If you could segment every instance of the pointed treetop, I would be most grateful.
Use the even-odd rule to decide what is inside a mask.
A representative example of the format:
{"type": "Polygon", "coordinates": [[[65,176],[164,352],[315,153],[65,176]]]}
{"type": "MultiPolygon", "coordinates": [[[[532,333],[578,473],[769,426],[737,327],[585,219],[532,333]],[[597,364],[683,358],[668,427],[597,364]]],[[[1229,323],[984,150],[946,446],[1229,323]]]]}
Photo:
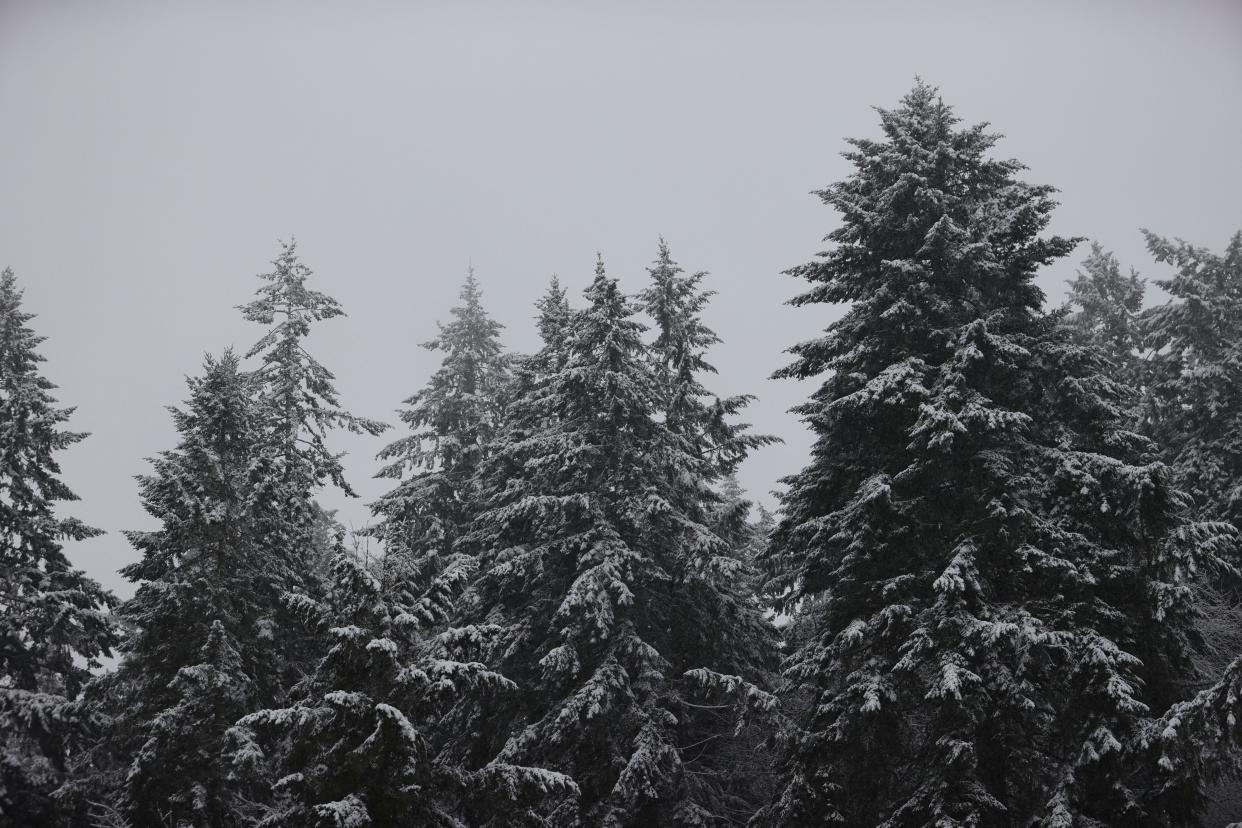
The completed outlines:
{"type": "Polygon", "coordinates": [[[247,358],[259,356],[263,364],[256,373],[261,377],[274,444],[288,470],[297,468],[302,487],[315,490],[327,479],[349,496],[357,496],[345,479],[339,456],[326,448],[326,433],[338,427],[352,432],[377,435],[389,427],[384,423],[354,415],[340,407],[333,374],[306,351],[303,341],[309,335],[312,323],[345,314],[337,300],[305,286],[313,272],[297,258],[295,241],[281,242],[282,251],[273,261],[273,272],[258,275],[264,283],[257,291],[257,299],[239,307],[246,319],[271,327],[246,354],[247,358]]]}
{"type": "Polygon", "coordinates": [[[489,353],[499,353],[501,349],[496,338],[505,325],[490,318],[482,303],[482,292],[473,267],[469,267],[459,294],[460,303],[449,310],[453,318],[449,323],[436,322],[440,335],[421,346],[430,350],[440,350],[451,352],[483,350],[489,353]]]}
{"type": "Polygon", "coordinates": [[[1077,340],[1092,343],[1102,348],[1116,367],[1125,367],[1128,381],[1138,381],[1135,351],[1140,347],[1137,319],[1145,294],[1145,282],[1132,267],[1128,276],[1123,276],[1117,259],[1111,252],[1105,251],[1099,243],[1092,241],[1090,252],[1071,281],[1068,304],[1080,308],[1068,317],[1067,321],[1077,340]]]}
{"type": "Polygon", "coordinates": [[[553,344],[563,332],[571,312],[567,296],[567,291],[561,284],[557,274],[552,274],[546,293],[534,303],[538,313],[536,317],[538,333],[545,345],[553,344]]]}
{"type": "MultiPolygon", "coordinates": [[[[272,325],[279,313],[288,316],[281,328],[289,327],[288,334],[304,336],[309,332],[309,323],[343,315],[344,311],[336,300],[326,294],[306,288],[305,283],[314,272],[298,258],[295,238],[287,242],[279,241],[282,251],[272,262],[273,270],[258,276],[267,283],[256,291],[258,298],[244,305],[238,306],[247,320],[272,325]]],[[[251,357],[271,345],[271,334],[258,342],[245,356],[251,357]]]]}
{"type": "MultiPolygon", "coordinates": [[[[19,287],[14,272],[7,267],[0,275],[0,356],[4,361],[4,377],[7,383],[19,376],[24,376],[33,371],[35,363],[43,362],[44,358],[34,350],[46,338],[36,335],[27,324],[36,315],[22,311],[24,291],[19,287]]],[[[51,390],[57,386],[40,379],[40,388],[51,390]]]]}

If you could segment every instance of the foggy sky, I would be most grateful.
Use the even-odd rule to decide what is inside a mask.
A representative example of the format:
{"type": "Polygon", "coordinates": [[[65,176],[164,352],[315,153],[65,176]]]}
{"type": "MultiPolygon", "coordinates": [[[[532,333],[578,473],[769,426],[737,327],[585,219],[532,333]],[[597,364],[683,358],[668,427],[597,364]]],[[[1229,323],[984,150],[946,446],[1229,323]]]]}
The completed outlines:
{"type": "MultiPolygon", "coordinates": [[[[742,468],[742,484],[767,503],[778,478],[803,466],[810,437],[787,408],[804,400],[815,384],[768,380],[792,343],[813,336],[837,315],[832,309],[783,306],[803,286],[780,271],[810,259],[837,217],[809,193],[849,174],[843,138],[879,134],[874,106],[894,106],[920,74],[969,122],[985,120],[1006,136],[996,153],[1028,164],[1027,180],[1061,188],[1052,231],[1095,238],[1151,279],[1168,275],[1145,254],[1139,226],[1220,250],[1242,219],[1242,2],[896,3],[225,3],[20,2],[0,1],[0,265],[15,269],[62,404],[78,406],[70,426],[94,435],[61,455],[64,477],[83,499],[66,510],[109,533],[69,548],[72,560],[123,596],[133,591],[114,570],[137,557],[119,530],[155,527],[139,506],[134,476],[150,469],[144,460],[176,441],[165,406],[179,404],[206,351],[249,347],[262,333],[239,315],[284,239],[294,234],[319,289],[339,299],[349,316],[321,324],[309,347],[336,375],[344,406],[396,424],[395,407],[423,384],[440,357],[418,347],[446,317],[470,263],[513,350],[535,346],[531,304],[555,271],[581,301],[598,250],[628,291],[640,289],[662,233],[686,270],[707,270],[717,295],[706,316],[725,341],[713,351],[719,393],[757,393],[746,419],[787,442],[761,451],[742,468]]],[[[325,496],[349,526],[363,525],[369,503],[391,485],[372,479],[380,438],[337,438],[360,501],[325,496]]],[[[1054,303],[1088,247],[1039,278],[1054,303]]]]}

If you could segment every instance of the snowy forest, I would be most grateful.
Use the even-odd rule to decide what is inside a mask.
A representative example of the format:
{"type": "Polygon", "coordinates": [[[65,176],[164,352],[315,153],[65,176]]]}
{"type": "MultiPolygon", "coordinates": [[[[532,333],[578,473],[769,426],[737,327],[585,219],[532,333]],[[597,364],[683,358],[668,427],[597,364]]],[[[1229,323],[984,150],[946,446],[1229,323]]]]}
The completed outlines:
{"type": "Polygon", "coordinates": [[[253,346],[211,354],[169,409],[178,440],[152,459],[135,492],[158,528],[126,533],[136,559],[121,572],[136,590],[123,602],[70,562],[74,544],[100,532],[72,516],[75,494],[57,459],[88,435],[74,431],[73,392],[43,374],[38,322],[58,309],[25,304],[21,273],[0,279],[0,825],[111,828],[383,828],[727,828],[1079,828],[1225,825],[1242,757],[1242,231],[1214,251],[1143,229],[1151,260],[1121,263],[1102,243],[1047,233],[1058,191],[1030,181],[990,126],[964,123],[937,89],[920,81],[898,103],[877,110],[882,137],[840,141],[853,172],[819,191],[828,236],[790,254],[803,315],[845,309],[812,340],[791,343],[780,377],[815,383],[796,413],[815,436],[802,468],[788,468],[772,512],[737,482],[738,464],[778,439],[745,424],[749,395],[720,395],[710,352],[720,339],[703,317],[717,289],[658,239],[646,274],[613,274],[602,256],[581,295],[552,280],[530,304],[539,350],[515,354],[487,307],[487,274],[471,272],[425,345],[441,362],[422,387],[387,388],[400,412],[391,424],[356,414],[306,340],[319,325],[357,326],[291,239],[278,245],[252,296],[225,297],[252,326],[253,346]],[[387,483],[366,526],[349,531],[321,501],[326,490],[354,493],[333,434],[385,435],[370,471],[387,483]],[[1043,267],[1081,260],[1064,305],[1050,303],[1034,280],[1043,267]]]}

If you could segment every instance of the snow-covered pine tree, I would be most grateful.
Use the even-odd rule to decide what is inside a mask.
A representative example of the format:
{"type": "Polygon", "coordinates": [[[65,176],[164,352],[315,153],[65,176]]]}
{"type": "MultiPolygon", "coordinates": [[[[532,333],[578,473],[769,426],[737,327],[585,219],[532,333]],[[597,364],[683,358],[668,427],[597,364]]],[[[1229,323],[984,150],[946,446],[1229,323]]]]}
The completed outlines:
{"type": "MultiPolygon", "coordinates": [[[[278,519],[267,524],[263,542],[290,562],[290,574],[301,581],[300,589],[312,598],[320,592],[327,575],[316,568],[318,542],[329,519],[314,497],[329,482],[351,497],[356,495],[346,480],[339,455],[328,448],[326,435],[335,428],[378,436],[388,425],[354,415],[341,407],[331,372],[306,350],[305,342],[315,323],[345,315],[337,300],[306,286],[312,271],[298,259],[295,241],[284,243],[271,272],[258,275],[263,282],[254,301],[239,307],[246,319],[270,327],[246,355],[247,359],[258,357],[261,364],[254,372],[264,443],[261,452],[273,473],[264,496],[278,519]]],[[[288,683],[312,665],[316,643],[299,637],[301,626],[284,616],[282,608],[276,607],[270,626],[282,659],[276,670],[288,683]]]]}
{"type": "Polygon", "coordinates": [[[686,274],[672,258],[666,241],[660,237],[657,258],[649,269],[650,283],[639,295],[639,308],[655,321],[657,335],[650,349],[660,368],[659,375],[663,400],[661,409],[670,430],[687,440],[689,451],[709,458],[717,471],[707,482],[732,474],[750,451],[776,441],[775,437],[747,434],[748,425],[730,419],[755,398],[750,395],[714,398],[702,382],[705,375],[716,374],[716,369],[707,360],[707,351],[721,340],[704,322],[701,313],[715,292],[702,288],[705,272],[686,274]]]}
{"type": "Polygon", "coordinates": [[[34,315],[22,310],[22,293],[10,268],[0,273],[0,823],[56,824],[56,809],[47,796],[62,780],[66,742],[82,724],[71,705],[101,656],[109,656],[117,635],[108,613],[116,599],[69,563],[63,541],[87,539],[102,533],[77,519],[58,515],[57,504],[78,499],[60,477],[57,453],[88,436],[61,429],[74,409],[59,407],[51,392],[57,387],[40,374],[38,346],[43,340],[28,324],[34,315]]]}
{"type": "Polygon", "coordinates": [[[566,290],[561,284],[558,276],[554,273],[545,292],[535,304],[538,313],[536,317],[537,330],[545,347],[555,347],[566,334],[573,316],[566,290]]]}
{"type": "Polygon", "coordinates": [[[426,632],[442,624],[466,570],[452,562],[431,578],[415,599],[405,579],[383,580],[338,545],[329,597],[320,604],[298,594],[286,597],[332,644],[311,676],[297,687],[292,706],[250,713],[234,727],[235,761],[242,775],[271,782],[276,804],[256,823],[263,828],[354,828],[401,825],[458,828],[462,799],[503,809],[502,825],[518,828],[535,820],[543,801],[574,792],[570,779],[546,771],[495,764],[472,773],[441,759],[429,732],[441,713],[463,697],[512,692],[512,683],[481,665],[444,659],[426,632]]]}
{"type": "Polygon", "coordinates": [[[511,362],[512,374],[506,399],[515,399],[533,392],[535,388],[562,365],[567,355],[566,346],[579,313],[570,306],[566,289],[562,286],[557,275],[553,273],[544,294],[534,303],[536,313],[535,320],[542,347],[534,353],[513,355],[511,362]]]}
{"type": "Polygon", "coordinates": [[[423,389],[405,401],[406,409],[399,414],[412,432],[386,447],[378,457],[387,463],[377,476],[398,480],[398,485],[370,507],[379,521],[367,533],[381,540],[390,566],[402,566],[413,587],[423,586],[447,564],[457,538],[473,516],[474,504],[470,494],[471,479],[499,426],[505,389],[509,379],[509,361],[498,338],[503,326],[489,317],[482,304],[478,283],[471,268],[460,294],[461,304],[451,310],[452,321],[439,325],[439,335],[422,347],[445,354],[442,363],[423,389]]]}
{"type": "MultiPolygon", "coordinates": [[[[748,434],[748,425],[733,419],[754,398],[747,395],[720,398],[711,394],[704,381],[717,370],[707,359],[707,351],[721,340],[701,317],[714,292],[703,288],[706,272],[686,273],[672,258],[667,242],[660,237],[656,259],[648,270],[650,283],[639,295],[639,306],[655,323],[656,336],[651,346],[662,396],[660,410],[667,428],[683,442],[686,452],[708,461],[704,476],[683,478],[686,502],[700,502],[715,533],[726,542],[739,566],[729,582],[735,597],[758,610],[757,588],[760,582],[748,556],[754,547],[748,519],[750,506],[734,477],[738,466],[752,450],[777,441],[775,437],[748,434]]],[[[679,717],[683,743],[702,744],[687,766],[693,779],[714,776],[741,797],[732,804],[733,816],[753,812],[766,793],[756,782],[767,782],[755,762],[767,763],[753,729],[722,739],[729,726],[725,712],[707,698],[696,698],[679,717]]],[[[744,672],[767,664],[775,668],[776,638],[774,628],[743,623],[739,627],[719,630],[722,641],[737,636],[728,646],[738,655],[747,654],[727,672],[744,672]]],[[[719,689],[719,683],[708,681],[707,690],[719,689]]]]}
{"type": "Polygon", "coordinates": [[[983,125],[964,128],[933,88],[919,82],[895,110],[880,110],[882,140],[852,140],[853,175],[818,194],[842,214],[829,251],[790,272],[814,285],[793,304],[849,303],[848,311],[819,338],[795,346],[785,377],[828,376],[801,412],[817,437],[808,467],[790,478],[771,553],[797,574],[785,605],[811,611],[813,634],[788,661],[787,678],[814,696],[800,727],[789,734],[783,790],[757,822],[782,826],[946,826],[1195,825],[1202,800],[1194,780],[1166,789],[1145,744],[1150,728],[1177,694],[1194,632],[1190,580],[1230,549],[1228,527],[1187,523],[1186,500],[1170,487],[1165,466],[1143,462],[1144,441],[1125,429],[1120,388],[1095,350],[1074,344],[1032,280],[1039,267],[1072,251],[1074,240],[1041,236],[1053,208],[1052,189],[1019,181],[1020,163],[989,158],[996,139],[983,125]]]}
{"type": "Polygon", "coordinates": [[[1242,231],[1233,236],[1222,255],[1180,241],[1172,242],[1145,231],[1148,247],[1156,261],[1176,267],[1174,277],[1156,282],[1172,299],[1142,313],[1142,334],[1151,353],[1144,425],[1174,471],[1179,485],[1191,494],[1204,516],[1242,527],[1242,231]]]}
{"type": "MultiPolygon", "coordinates": [[[[1149,249],[1157,261],[1177,268],[1172,278],[1156,282],[1171,298],[1167,303],[1146,310],[1139,319],[1146,346],[1150,349],[1148,379],[1141,410],[1144,428],[1155,439],[1179,486],[1193,496],[1196,511],[1205,518],[1227,521],[1242,530],[1242,327],[1242,233],[1235,234],[1221,254],[1145,232],[1149,249]]],[[[1162,763],[1173,779],[1182,783],[1220,780],[1234,792],[1225,799],[1237,799],[1241,734],[1235,724],[1242,716],[1238,698],[1239,655],[1242,651],[1242,586],[1235,571],[1203,579],[1196,585],[1201,640],[1196,661],[1197,671],[1183,677],[1189,686],[1209,685],[1199,695],[1165,717],[1167,724],[1157,741],[1162,751],[1162,763]]]]}
{"type": "Polygon", "coordinates": [[[572,776],[582,792],[577,805],[553,812],[546,824],[558,826],[727,825],[732,803],[717,777],[686,774],[686,764],[710,739],[697,745],[681,740],[687,688],[697,679],[765,708],[773,700],[752,684],[763,671],[749,644],[761,636],[763,619],[726,583],[738,566],[726,543],[711,531],[701,489],[713,473],[712,461],[689,452],[686,441],[662,422],[663,389],[630,304],[600,263],[586,295],[588,303],[531,363],[541,367],[522,376],[507,413],[506,428],[477,476],[487,504],[461,546],[479,557],[480,566],[469,595],[465,624],[445,634],[448,645],[482,649],[483,660],[515,680],[521,692],[514,703],[450,723],[482,743],[470,745],[472,765],[491,759],[543,766],[572,776]]]}
{"type": "Polygon", "coordinates": [[[1117,258],[1092,241],[1091,250],[1073,279],[1069,281],[1068,315],[1066,320],[1076,342],[1098,348],[1111,364],[1115,377],[1138,392],[1144,385],[1144,363],[1139,317],[1145,293],[1145,283],[1132,267],[1128,275],[1122,275],[1117,258]]]}
{"type": "Polygon", "coordinates": [[[106,724],[99,739],[77,764],[74,790],[65,794],[81,811],[95,801],[139,825],[182,820],[193,826],[226,826],[241,823],[228,821],[227,765],[221,761],[224,733],[245,710],[235,709],[244,695],[263,703],[281,694],[280,675],[272,667],[279,657],[267,623],[272,607],[296,577],[292,563],[281,551],[262,542],[279,517],[267,506],[273,470],[262,455],[265,436],[251,376],[240,370],[238,357],[227,350],[220,358],[206,357],[202,376],[188,379],[189,397],[182,409],[170,408],[179,437],[177,446],[152,460],[153,473],[138,478],[142,503],[161,528],[126,533],[141,558],[121,571],[138,586],[134,595],[117,610],[128,631],[120,649],[123,657],[116,671],[96,679],[88,693],[88,706],[106,724]],[[237,698],[195,698],[195,692],[210,696],[226,689],[237,698]],[[186,762],[197,763],[194,776],[184,773],[186,762]]]}
{"type": "Polygon", "coordinates": [[[734,474],[729,474],[722,480],[717,493],[718,501],[715,505],[712,524],[713,531],[731,546],[739,560],[749,563],[756,545],[754,528],[749,519],[750,511],[753,505],[734,474]]]}
{"type": "MultiPolygon", "coordinates": [[[[307,287],[306,282],[313,272],[297,258],[296,241],[281,242],[281,253],[273,262],[273,272],[258,275],[265,283],[259,289],[255,300],[239,308],[247,320],[271,327],[246,354],[246,358],[260,357],[261,365],[255,372],[260,384],[259,397],[264,403],[266,429],[285,481],[301,493],[316,491],[328,481],[349,495],[355,495],[344,476],[339,454],[331,452],[326,445],[326,433],[336,428],[378,436],[388,425],[349,413],[340,406],[332,373],[305,350],[304,343],[314,323],[345,315],[337,300],[307,287]]],[[[304,496],[297,498],[309,512],[312,508],[310,500],[304,496]]]]}
{"type": "Polygon", "coordinates": [[[759,559],[766,551],[769,539],[774,531],[776,524],[776,516],[761,503],[757,507],[757,514],[752,523],[752,541],[753,545],[750,557],[753,561],[759,559]]]}
{"type": "MultiPolygon", "coordinates": [[[[745,578],[747,582],[744,587],[755,602],[763,602],[759,592],[764,582],[762,563],[768,540],[775,526],[775,518],[764,506],[752,502],[734,474],[728,474],[718,488],[718,502],[713,506],[711,526],[714,532],[730,546],[735,557],[746,566],[745,578]],[[752,509],[756,514],[752,520],[752,509]]],[[[774,645],[774,641],[767,641],[768,650],[774,645]]]]}

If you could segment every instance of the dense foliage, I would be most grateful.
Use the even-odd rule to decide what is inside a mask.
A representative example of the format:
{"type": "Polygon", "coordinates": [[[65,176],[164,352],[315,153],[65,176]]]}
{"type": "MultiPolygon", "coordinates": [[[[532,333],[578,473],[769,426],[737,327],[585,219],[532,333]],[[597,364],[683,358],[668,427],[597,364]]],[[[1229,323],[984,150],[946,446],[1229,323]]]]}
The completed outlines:
{"type": "Polygon", "coordinates": [[[88,436],[62,429],[74,409],[58,407],[51,392],[57,387],[39,373],[39,338],[28,324],[34,316],[22,309],[22,293],[11,270],[0,272],[0,822],[53,820],[54,808],[48,796],[63,778],[67,742],[82,724],[72,702],[91,673],[116,643],[116,630],[106,611],[116,603],[112,596],[70,564],[62,541],[79,541],[101,533],[76,519],[59,515],[55,505],[78,498],[61,479],[56,454],[88,436]]]}
{"type": "Polygon", "coordinates": [[[1174,786],[1151,762],[1145,746],[1160,714],[1180,697],[1179,678],[1189,667],[1196,636],[1191,588],[1197,573],[1227,567],[1234,540],[1230,526],[1193,522],[1189,506],[1117,405],[1124,395],[1100,350],[1075,344],[1032,282],[1038,268],[1070,252],[1075,240],[1040,236],[1054,205],[1051,188],[1022,183],[1019,163],[988,157],[996,139],[981,126],[963,128],[934,90],[920,83],[894,110],[880,110],[883,140],[852,140],[855,174],[818,194],[843,215],[827,253],[792,272],[813,284],[795,303],[848,302],[849,310],[818,339],[797,345],[786,377],[828,376],[801,412],[818,438],[808,468],[790,478],[770,556],[787,580],[786,607],[811,598],[810,636],[788,660],[786,676],[812,693],[813,705],[790,735],[785,788],[764,816],[770,825],[1193,825],[1203,802],[1197,779],[1174,786]]]}
{"type": "Polygon", "coordinates": [[[405,432],[378,453],[378,474],[391,488],[370,506],[375,521],[351,538],[318,501],[327,486],[352,495],[333,430],[378,436],[387,426],[351,413],[307,343],[317,325],[344,314],[288,242],[241,314],[265,330],[251,350],[208,357],[172,416],[178,438],[138,480],[138,495],[155,528],[125,533],[139,558],[121,571],[136,590],[121,604],[70,565],[65,545],[99,533],[59,511],[73,497],[55,457],[86,435],[66,431],[12,272],[0,275],[0,825],[177,828],[424,826],[431,828],[643,828],[647,826],[909,828],[1198,826],[1218,790],[1242,773],[1242,617],[1238,564],[1242,514],[1242,232],[1220,253],[1146,234],[1167,301],[1152,304],[1143,280],[1094,243],[1060,308],[1048,308],[1035,278],[1080,241],[1046,234],[1056,191],[1022,181],[1022,164],[992,156],[998,139],[983,126],[963,126],[936,90],[920,82],[894,109],[880,110],[881,136],[851,141],[849,177],[817,193],[839,216],[824,252],[789,273],[811,284],[792,304],[842,306],[821,336],[792,346],[793,362],[777,375],[820,383],[798,412],[815,438],[804,469],[788,477],[773,513],[739,484],[745,458],[773,441],[738,420],[751,396],[715,394],[709,276],[681,269],[662,238],[642,286],[628,295],[600,261],[578,305],[556,276],[534,304],[538,349],[509,354],[473,271],[427,349],[441,360],[419,390],[391,388],[405,432]]]}

